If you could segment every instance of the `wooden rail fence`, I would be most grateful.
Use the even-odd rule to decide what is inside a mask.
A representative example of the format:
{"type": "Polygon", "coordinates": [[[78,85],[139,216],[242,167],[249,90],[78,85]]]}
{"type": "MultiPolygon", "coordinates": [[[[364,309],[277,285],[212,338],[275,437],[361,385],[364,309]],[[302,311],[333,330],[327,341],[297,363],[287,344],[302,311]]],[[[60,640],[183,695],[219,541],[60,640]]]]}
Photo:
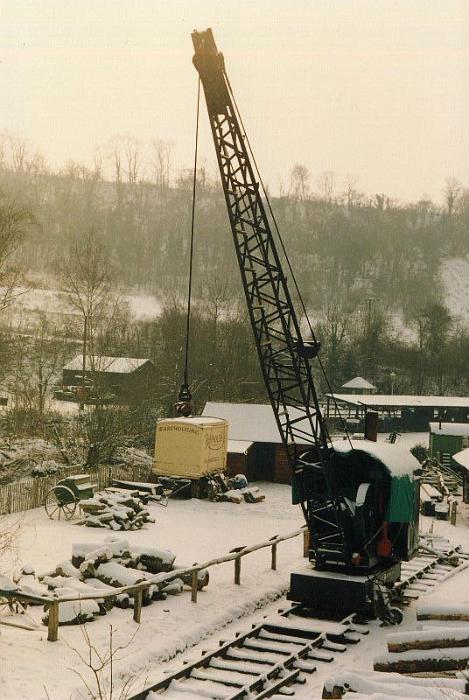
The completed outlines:
{"type": "Polygon", "coordinates": [[[111,484],[112,479],[123,479],[137,481],[150,481],[152,472],[149,468],[141,466],[135,466],[127,465],[99,465],[96,470],[89,471],[77,465],[65,467],[52,475],[41,477],[33,477],[8,484],[0,485],[0,515],[14,513],[39,507],[43,505],[46,494],[57,482],[71,475],[77,474],[81,471],[89,473],[91,482],[98,484],[98,489],[102,490],[111,484]]]}
{"type": "Polygon", "coordinates": [[[277,570],[277,547],[279,543],[303,535],[302,550],[304,556],[308,556],[309,544],[309,535],[306,525],[286,535],[275,536],[266,541],[249,546],[237,547],[224,556],[211,559],[203,563],[198,563],[190,567],[160,573],[136,585],[117,587],[109,591],[104,590],[98,594],[81,594],[59,598],[36,596],[12,592],[11,597],[21,602],[42,604],[48,609],[48,641],[58,641],[59,607],[61,603],[72,602],[80,602],[86,600],[100,600],[126,593],[134,598],[133,613],[134,622],[140,623],[143,597],[146,590],[152,586],[170,581],[183,575],[191,574],[191,601],[197,604],[198,584],[198,572],[225,563],[234,562],[234,584],[241,585],[241,559],[254,552],[270,547],[272,552],[271,561],[271,570],[277,570]]]}

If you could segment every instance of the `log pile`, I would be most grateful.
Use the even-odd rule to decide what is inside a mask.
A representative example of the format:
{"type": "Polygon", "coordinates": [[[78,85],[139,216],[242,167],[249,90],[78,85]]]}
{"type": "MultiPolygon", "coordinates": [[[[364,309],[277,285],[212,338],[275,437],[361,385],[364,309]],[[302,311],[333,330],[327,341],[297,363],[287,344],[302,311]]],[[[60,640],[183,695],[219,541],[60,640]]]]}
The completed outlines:
{"type": "Polygon", "coordinates": [[[80,501],[80,506],[85,516],[80,524],[90,527],[111,529],[115,531],[124,530],[134,530],[141,529],[145,523],[154,522],[140,497],[132,493],[123,493],[114,491],[105,491],[98,493],[92,498],[80,501]]]}
{"type": "MultiPolygon", "coordinates": [[[[184,565],[174,566],[176,556],[171,551],[154,548],[131,546],[128,541],[120,540],[110,537],[99,546],[90,543],[74,544],[72,550],[72,559],[61,562],[52,570],[37,576],[31,575],[33,587],[40,590],[41,595],[52,595],[60,600],[78,595],[96,595],[96,600],[83,600],[60,603],[59,608],[59,625],[80,624],[94,620],[98,615],[104,615],[114,607],[127,608],[133,605],[133,593],[120,593],[100,598],[100,594],[109,593],[116,588],[136,585],[142,582],[151,580],[155,574],[172,571],[176,568],[185,569],[184,565]]],[[[157,600],[164,600],[169,595],[177,595],[183,591],[184,586],[191,587],[191,574],[150,585],[143,593],[142,604],[148,605],[157,600]]],[[[197,578],[198,590],[202,590],[209,583],[209,574],[207,570],[200,570],[197,578]]],[[[44,624],[48,624],[48,610],[42,618],[44,624]]]]}
{"type": "Polygon", "coordinates": [[[371,698],[375,700],[379,697],[395,700],[402,698],[424,698],[436,700],[449,700],[449,698],[460,700],[467,699],[467,683],[464,679],[442,678],[424,678],[405,676],[396,673],[362,672],[358,673],[352,669],[342,668],[331,674],[324,684],[322,698],[333,699],[348,698],[355,700],[361,697],[371,698]]]}

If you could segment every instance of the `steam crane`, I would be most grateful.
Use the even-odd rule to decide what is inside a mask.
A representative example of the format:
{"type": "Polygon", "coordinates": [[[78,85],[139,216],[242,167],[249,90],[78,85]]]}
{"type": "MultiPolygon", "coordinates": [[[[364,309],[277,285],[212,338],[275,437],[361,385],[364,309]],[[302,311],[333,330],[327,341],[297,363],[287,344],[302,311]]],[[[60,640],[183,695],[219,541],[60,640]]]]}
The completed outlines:
{"type": "MultiPolygon", "coordinates": [[[[400,560],[411,555],[415,547],[415,512],[400,514],[401,522],[388,516],[395,470],[399,472],[399,482],[406,476],[413,509],[415,497],[412,457],[409,452],[409,467],[393,469],[393,457],[384,457],[346,443],[337,448],[332,445],[320,408],[313,378],[312,364],[321,348],[311,329],[311,338],[304,339],[279,253],[285,253],[281,238],[274,236],[275,220],[267,198],[262,196],[262,184],[236,104],[225,68],[223,55],[218,52],[211,29],[191,34],[195,52],[193,61],[203,87],[214,144],[248,311],[264,381],[283,443],[286,448],[291,471],[294,502],[301,504],[310,535],[310,559],[314,564],[303,571],[292,573],[289,598],[303,604],[307,608],[337,608],[340,599],[344,608],[367,607],[376,614],[376,589],[383,584],[391,585],[400,576],[400,560]]],[[[290,275],[294,277],[287,258],[290,275]]]]}

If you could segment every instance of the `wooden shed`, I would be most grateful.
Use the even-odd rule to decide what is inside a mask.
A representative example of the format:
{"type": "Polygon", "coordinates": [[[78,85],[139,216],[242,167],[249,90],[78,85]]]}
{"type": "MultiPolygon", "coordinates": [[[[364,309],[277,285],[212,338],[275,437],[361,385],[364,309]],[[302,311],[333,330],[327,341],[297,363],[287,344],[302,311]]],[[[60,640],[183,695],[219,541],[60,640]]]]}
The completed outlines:
{"type": "MultiPolygon", "coordinates": [[[[93,396],[107,394],[127,403],[151,396],[156,380],[156,368],[151,360],[143,358],[115,357],[106,356],[86,357],[85,381],[86,391],[86,398],[92,400],[93,396]]],[[[63,367],[62,378],[63,388],[79,394],[83,383],[83,355],[78,355],[63,367]]]]}
{"type": "Polygon", "coordinates": [[[451,466],[453,456],[465,448],[469,447],[469,423],[454,423],[430,422],[429,425],[430,430],[429,449],[430,456],[438,459],[447,466],[451,466]]]}
{"type": "Polygon", "coordinates": [[[282,483],[290,483],[291,479],[288,461],[271,405],[267,404],[224,403],[208,402],[203,411],[202,415],[223,418],[228,421],[228,442],[227,471],[229,475],[244,473],[250,481],[264,480],[282,483]]]}

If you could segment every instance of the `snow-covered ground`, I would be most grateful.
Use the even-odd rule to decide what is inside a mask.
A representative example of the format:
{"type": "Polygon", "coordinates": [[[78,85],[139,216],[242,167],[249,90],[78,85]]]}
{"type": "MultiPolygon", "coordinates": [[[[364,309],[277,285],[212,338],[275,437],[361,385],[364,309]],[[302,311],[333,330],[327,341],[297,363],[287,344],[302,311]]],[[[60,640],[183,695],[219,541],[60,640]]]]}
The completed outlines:
{"type": "MultiPolygon", "coordinates": [[[[115,685],[119,686],[127,673],[137,678],[133,692],[162,678],[166,670],[179,668],[184,660],[197,658],[202,649],[214,649],[220,639],[232,638],[235,631],[247,631],[252,623],[260,622],[265,614],[274,613],[283,601],[279,600],[288,587],[290,571],[304,565],[301,537],[278,545],[278,571],[271,571],[269,548],[242,559],[241,586],[233,585],[233,563],[211,568],[209,587],[199,594],[197,604],[192,604],[189,592],[157,602],[142,609],[142,622],[134,639],[115,666],[115,685]]],[[[276,484],[260,484],[266,495],[266,500],[258,504],[213,503],[199,500],[171,501],[166,509],[155,505],[149,507],[156,522],[139,531],[122,533],[122,538],[135,545],[167,548],[177,553],[176,565],[188,565],[224,554],[234,547],[262,541],[274,535],[288,533],[303,524],[300,508],[290,505],[290,487],[276,484]]],[[[86,668],[72,648],[86,650],[79,627],[60,627],[58,643],[46,642],[46,628],[42,626],[39,631],[24,631],[2,626],[0,630],[0,683],[2,700],[87,698],[82,683],[71,669],[81,672],[89,681],[86,668]]],[[[18,521],[20,528],[16,548],[9,561],[1,560],[3,573],[29,562],[39,572],[49,569],[64,559],[70,559],[72,542],[101,543],[110,531],[79,527],[71,522],[49,521],[42,508],[2,519],[2,528],[18,521]]],[[[109,631],[112,624],[115,644],[127,644],[138,626],[132,621],[132,611],[115,609],[87,626],[92,643],[103,651],[109,643],[109,631]]],[[[389,630],[371,622],[371,635],[347,651],[344,663],[355,670],[372,668],[372,658],[385,651],[385,635],[389,630]]],[[[469,548],[468,507],[460,511],[457,528],[445,522],[434,521],[434,531],[469,548]]],[[[324,673],[312,675],[306,687],[296,690],[300,699],[320,697],[324,673]]],[[[455,578],[450,587],[454,600],[469,588],[469,575],[467,571],[455,578]]],[[[402,629],[416,629],[415,604],[407,612],[402,629]]],[[[431,519],[422,517],[422,531],[429,530],[431,519]]],[[[37,620],[41,612],[31,609],[31,613],[37,620]]]]}
{"type": "Polygon", "coordinates": [[[452,315],[457,316],[467,324],[469,321],[469,258],[453,258],[444,261],[441,266],[441,276],[445,292],[444,296],[445,304],[452,315]]]}
{"type": "MultiPolygon", "coordinates": [[[[44,315],[51,319],[64,315],[75,315],[76,311],[71,306],[65,293],[55,289],[32,288],[30,289],[19,289],[17,297],[8,309],[6,313],[10,322],[13,326],[29,327],[34,325],[44,315]]],[[[137,320],[146,320],[154,318],[160,315],[162,308],[161,302],[154,296],[150,294],[142,294],[132,293],[123,295],[123,300],[127,303],[131,315],[137,320]]]]}
{"type": "MultiPolygon", "coordinates": [[[[288,587],[289,571],[302,561],[302,538],[296,538],[278,545],[278,571],[272,572],[270,568],[270,548],[243,558],[240,587],[233,584],[233,563],[211,568],[209,588],[199,593],[197,605],[191,603],[190,592],[155,603],[142,609],[142,624],[124,659],[117,666],[117,676],[131,670],[144,682],[146,678],[152,679],[156,671],[161,671],[161,663],[203,639],[213,629],[218,629],[253,612],[257,607],[280,597],[288,587]]],[[[199,500],[171,501],[166,509],[157,505],[149,506],[156,522],[142,530],[122,533],[122,538],[134,544],[171,549],[177,556],[175,565],[188,565],[227,553],[233,547],[261,542],[277,534],[287,534],[303,524],[300,510],[290,505],[290,490],[287,485],[261,484],[267,495],[265,502],[257,504],[213,503],[199,500]]],[[[70,668],[87,672],[70,646],[85,650],[78,627],[60,627],[58,643],[46,642],[46,627],[34,632],[2,627],[0,639],[0,681],[2,700],[19,700],[23,698],[46,698],[45,686],[51,700],[86,697],[79,692],[81,684],[70,668]]],[[[29,563],[40,573],[71,557],[71,547],[74,542],[101,543],[110,531],[79,527],[70,522],[49,521],[42,508],[2,519],[3,528],[14,522],[20,522],[20,531],[14,556],[7,567],[2,560],[2,571],[29,563]]],[[[128,642],[136,628],[131,610],[114,609],[88,626],[91,639],[102,650],[108,645],[111,623],[116,644],[128,642]]],[[[36,619],[39,611],[32,611],[36,619]]]]}

